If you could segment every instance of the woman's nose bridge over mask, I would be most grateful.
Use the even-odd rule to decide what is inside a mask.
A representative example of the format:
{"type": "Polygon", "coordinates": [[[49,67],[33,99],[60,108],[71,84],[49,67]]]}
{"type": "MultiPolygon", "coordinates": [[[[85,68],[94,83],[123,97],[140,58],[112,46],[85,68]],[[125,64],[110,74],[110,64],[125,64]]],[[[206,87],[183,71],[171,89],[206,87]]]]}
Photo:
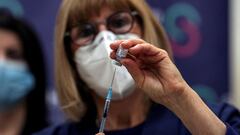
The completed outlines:
{"type": "Polygon", "coordinates": [[[99,41],[99,45],[105,46],[104,47],[106,50],[108,54],[109,55],[110,55],[111,49],[110,50],[110,45],[115,39],[116,38],[114,34],[111,32],[107,30],[103,29],[100,33],[99,31],[99,36],[101,37],[99,41]]]}
{"type": "Polygon", "coordinates": [[[98,33],[102,31],[107,30],[107,21],[106,20],[102,20],[98,19],[100,20],[96,20],[94,23],[97,29],[98,33]]]}

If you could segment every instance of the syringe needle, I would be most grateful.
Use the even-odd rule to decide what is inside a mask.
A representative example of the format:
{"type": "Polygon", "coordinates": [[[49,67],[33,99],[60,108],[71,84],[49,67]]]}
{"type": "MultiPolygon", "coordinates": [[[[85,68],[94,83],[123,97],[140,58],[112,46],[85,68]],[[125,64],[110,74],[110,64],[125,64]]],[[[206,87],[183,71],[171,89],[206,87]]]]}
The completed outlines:
{"type": "Polygon", "coordinates": [[[110,87],[112,87],[113,83],[115,77],[116,67],[115,67],[112,79],[110,87]]]}
{"type": "Polygon", "coordinates": [[[100,133],[103,133],[105,126],[107,115],[109,109],[110,103],[112,96],[112,87],[113,83],[116,70],[116,67],[115,67],[111,83],[109,90],[108,88],[108,93],[106,98],[104,107],[103,114],[99,130],[100,133]]]}

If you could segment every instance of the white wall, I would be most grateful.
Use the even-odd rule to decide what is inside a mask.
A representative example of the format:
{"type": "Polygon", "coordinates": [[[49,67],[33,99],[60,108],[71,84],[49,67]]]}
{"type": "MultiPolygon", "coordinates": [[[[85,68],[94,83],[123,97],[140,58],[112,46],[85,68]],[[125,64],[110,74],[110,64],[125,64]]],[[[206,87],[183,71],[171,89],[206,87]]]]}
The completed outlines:
{"type": "Polygon", "coordinates": [[[232,92],[231,93],[231,101],[234,105],[240,109],[240,7],[240,0],[230,0],[230,39],[230,50],[229,54],[230,68],[230,88],[232,92]]]}

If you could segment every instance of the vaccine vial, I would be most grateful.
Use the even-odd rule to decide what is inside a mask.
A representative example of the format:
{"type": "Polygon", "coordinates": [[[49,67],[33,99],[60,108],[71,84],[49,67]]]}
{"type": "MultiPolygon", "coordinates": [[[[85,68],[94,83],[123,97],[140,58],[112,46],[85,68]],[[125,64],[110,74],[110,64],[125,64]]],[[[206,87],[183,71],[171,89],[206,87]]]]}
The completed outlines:
{"type": "Polygon", "coordinates": [[[123,65],[119,62],[120,61],[127,56],[128,50],[129,49],[124,49],[120,44],[119,47],[117,50],[116,55],[116,59],[117,61],[115,61],[115,64],[119,66],[123,65]]]}

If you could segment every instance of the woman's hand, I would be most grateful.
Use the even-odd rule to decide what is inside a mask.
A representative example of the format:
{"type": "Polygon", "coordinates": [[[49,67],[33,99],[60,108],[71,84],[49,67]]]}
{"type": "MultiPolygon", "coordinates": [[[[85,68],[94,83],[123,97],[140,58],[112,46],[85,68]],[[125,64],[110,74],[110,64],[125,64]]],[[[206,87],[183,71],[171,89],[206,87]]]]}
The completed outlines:
{"type": "Polygon", "coordinates": [[[113,51],[110,56],[111,58],[116,59],[116,52],[120,44],[124,49],[128,49],[128,54],[129,52],[130,56],[121,60],[121,63],[127,68],[129,72],[132,76],[137,86],[147,93],[149,97],[153,100],[158,103],[164,104],[168,102],[171,96],[178,96],[183,93],[183,92],[188,85],[186,83],[178,70],[171,60],[166,51],[158,48],[140,39],[135,39],[131,40],[119,40],[114,42],[110,46],[113,51]]]}
{"type": "Polygon", "coordinates": [[[201,99],[184,80],[175,65],[173,64],[168,55],[167,52],[152,45],[140,39],[136,39],[132,40],[120,40],[113,43],[110,46],[113,51],[110,56],[114,59],[116,58],[116,52],[120,44],[123,48],[128,49],[130,56],[121,60],[121,63],[127,68],[129,72],[132,76],[135,81],[136,85],[140,88],[153,100],[158,103],[162,104],[173,112],[177,115],[192,134],[199,135],[205,134],[212,135],[222,135],[226,133],[226,127],[224,123],[211,111],[201,99]]]}

